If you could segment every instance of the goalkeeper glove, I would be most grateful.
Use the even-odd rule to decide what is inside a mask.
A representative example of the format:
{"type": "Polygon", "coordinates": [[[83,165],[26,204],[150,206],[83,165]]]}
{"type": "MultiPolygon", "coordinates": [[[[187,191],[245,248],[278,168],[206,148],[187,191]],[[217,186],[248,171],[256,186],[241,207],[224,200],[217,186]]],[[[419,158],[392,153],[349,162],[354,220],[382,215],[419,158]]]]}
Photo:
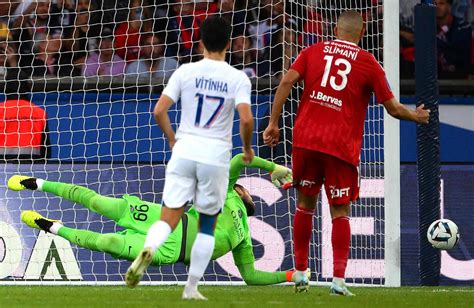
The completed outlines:
{"type": "Polygon", "coordinates": [[[280,165],[276,164],[274,169],[272,173],[271,174],[271,180],[273,184],[277,187],[286,186],[291,184],[293,180],[292,172],[290,169],[280,165]]]}
{"type": "MultiPolygon", "coordinates": [[[[286,278],[287,282],[296,282],[296,279],[295,275],[296,271],[287,271],[286,274],[286,278]]],[[[305,273],[309,281],[311,277],[311,272],[310,268],[308,268],[305,273]]]]}

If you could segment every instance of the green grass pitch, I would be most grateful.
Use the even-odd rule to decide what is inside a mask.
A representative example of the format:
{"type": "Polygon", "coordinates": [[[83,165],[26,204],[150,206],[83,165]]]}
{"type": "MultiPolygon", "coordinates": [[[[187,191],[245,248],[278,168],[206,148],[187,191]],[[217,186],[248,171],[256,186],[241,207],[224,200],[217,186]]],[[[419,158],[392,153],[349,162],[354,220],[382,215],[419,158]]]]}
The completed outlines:
{"type": "Polygon", "coordinates": [[[259,307],[275,306],[300,308],[317,306],[326,307],[420,307],[424,308],[443,307],[467,307],[474,308],[474,287],[413,287],[391,288],[350,288],[357,295],[353,297],[329,296],[327,287],[311,287],[308,293],[295,294],[290,286],[273,286],[259,287],[237,286],[204,286],[200,287],[201,292],[209,298],[209,302],[185,302],[180,299],[183,286],[145,286],[129,289],[123,286],[0,286],[0,307],[105,307],[109,308],[126,307],[259,307]]]}

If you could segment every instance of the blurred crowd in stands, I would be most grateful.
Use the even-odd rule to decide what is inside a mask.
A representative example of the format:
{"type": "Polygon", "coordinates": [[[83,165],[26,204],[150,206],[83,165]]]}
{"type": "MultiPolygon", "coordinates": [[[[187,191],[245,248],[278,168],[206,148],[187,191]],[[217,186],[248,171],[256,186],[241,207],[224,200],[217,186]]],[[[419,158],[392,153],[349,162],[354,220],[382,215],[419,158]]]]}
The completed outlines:
{"type": "Polygon", "coordinates": [[[206,17],[216,13],[224,16],[233,24],[233,37],[229,59],[231,63],[253,77],[279,74],[283,68],[282,53],[290,53],[289,58],[294,59],[298,52],[296,44],[290,44],[295,38],[296,23],[284,11],[284,3],[278,0],[252,1],[240,0],[224,0],[212,2],[186,0],[166,1],[142,0],[121,0],[108,2],[99,0],[19,0],[11,5],[6,15],[4,10],[0,22],[0,63],[4,72],[11,68],[21,68],[14,73],[21,72],[24,76],[45,77],[124,75],[145,78],[159,77],[168,78],[180,64],[198,60],[203,57],[199,41],[199,26],[206,17]],[[283,48],[283,40],[289,40],[283,48]]]}
{"type": "MultiPolygon", "coordinates": [[[[474,74],[473,70],[474,64],[474,33],[472,30],[474,22],[473,9],[474,11],[474,0],[436,0],[437,38],[438,66],[438,75],[440,79],[463,79],[467,78],[474,79],[474,74]]],[[[400,2],[400,32],[401,62],[400,68],[402,78],[412,78],[414,75],[415,45],[414,26],[414,6],[421,1],[418,0],[404,0],[400,2]]]]}
{"type": "MultiPolygon", "coordinates": [[[[362,10],[366,22],[367,34],[361,46],[368,49],[382,61],[382,38],[383,16],[381,0],[359,0],[339,1],[333,0],[287,1],[286,6],[282,0],[223,0],[207,1],[179,0],[170,1],[150,0],[13,0],[0,3],[0,73],[19,79],[19,75],[38,78],[78,76],[128,75],[150,80],[154,77],[168,78],[180,64],[198,60],[202,57],[198,30],[201,22],[209,15],[220,14],[229,20],[233,26],[231,47],[228,61],[251,77],[279,77],[283,69],[287,69],[302,48],[316,42],[331,38],[334,22],[343,2],[347,6],[372,8],[362,10]]],[[[466,78],[473,75],[472,31],[470,14],[472,9],[471,0],[437,0],[439,73],[441,78],[466,78]]],[[[414,78],[414,19],[413,7],[420,0],[402,0],[400,4],[401,73],[403,78],[414,78]]]]}

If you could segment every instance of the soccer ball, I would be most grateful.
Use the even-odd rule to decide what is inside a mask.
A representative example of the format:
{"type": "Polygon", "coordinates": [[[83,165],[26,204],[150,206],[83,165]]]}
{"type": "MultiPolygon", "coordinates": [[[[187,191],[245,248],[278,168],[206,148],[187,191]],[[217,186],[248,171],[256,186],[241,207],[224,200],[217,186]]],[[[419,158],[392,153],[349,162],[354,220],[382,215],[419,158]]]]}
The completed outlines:
{"type": "Polygon", "coordinates": [[[432,245],[435,249],[436,248],[443,250],[448,250],[454,248],[458,242],[460,237],[457,225],[453,221],[446,219],[440,219],[433,222],[429,227],[427,232],[427,236],[428,240],[432,245]]]}

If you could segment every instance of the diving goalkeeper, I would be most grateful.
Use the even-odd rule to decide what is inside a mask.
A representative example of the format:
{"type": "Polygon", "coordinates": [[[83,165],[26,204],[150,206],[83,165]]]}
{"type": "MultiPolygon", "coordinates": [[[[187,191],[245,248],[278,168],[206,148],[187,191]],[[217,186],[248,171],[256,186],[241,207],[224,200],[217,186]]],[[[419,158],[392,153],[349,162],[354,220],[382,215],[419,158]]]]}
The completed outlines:
{"type": "MultiPolygon", "coordinates": [[[[17,191],[27,189],[48,192],[66,199],[83,205],[90,210],[106,217],[114,221],[126,230],[120,232],[103,234],[87,230],[74,229],[64,226],[58,221],[43,217],[39,213],[32,211],[24,211],[21,215],[22,221],[31,227],[58,235],[79,246],[90,250],[108,253],[118,259],[134,260],[143,248],[148,228],[160,218],[161,205],[144,201],[135,196],[125,195],[121,198],[114,198],[102,196],[87,188],[70,184],[48,181],[25,176],[15,175],[8,180],[8,188],[17,191]]],[[[254,214],[255,206],[249,193],[244,187],[236,183],[241,171],[245,167],[262,169],[272,173],[272,181],[277,187],[293,180],[291,170],[256,156],[248,166],[242,161],[242,154],[238,154],[231,159],[229,184],[223,212],[218,217],[215,234],[216,238],[212,261],[232,251],[234,262],[247,285],[266,285],[292,281],[293,271],[283,272],[265,272],[254,269],[255,260],[248,223],[248,217],[254,214]]],[[[191,248],[198,231],[198,212],[192,207],[183,216],[177,227],[165,243],[154,256],[152,265],[158,266],[183,262],[189,265],[191,248]]]]}

